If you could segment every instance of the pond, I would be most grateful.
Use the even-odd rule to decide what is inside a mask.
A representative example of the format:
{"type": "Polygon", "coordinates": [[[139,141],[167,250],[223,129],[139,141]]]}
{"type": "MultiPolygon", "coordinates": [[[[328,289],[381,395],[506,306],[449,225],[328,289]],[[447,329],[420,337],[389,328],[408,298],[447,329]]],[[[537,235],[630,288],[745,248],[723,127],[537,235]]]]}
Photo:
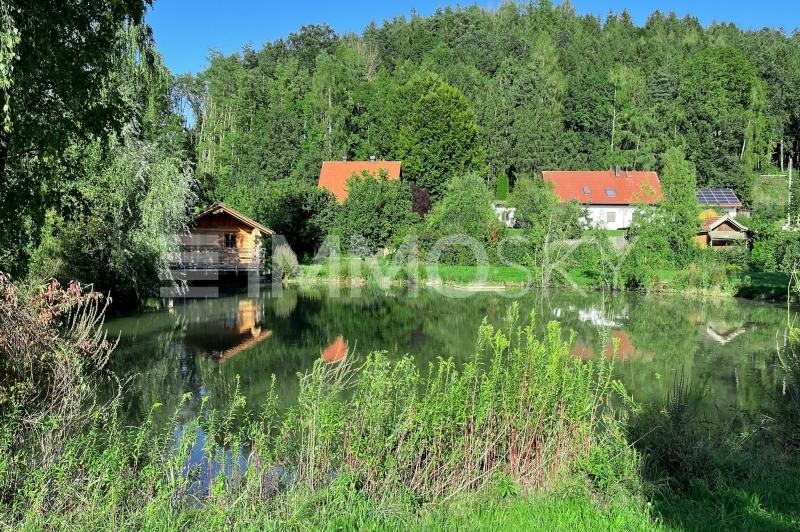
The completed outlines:
{"type": "Polygon", "coordinates": [[[131,424],[140,421],[157,401],[165,418],[175,413],[184,394],[191,391],[192,397],[181,409],[180,418],[192,418],[205,396],[212,406],[225,407],[238,386],[251,408],[257,409],[268,393],[273,374],[282,406],[290,406],[297,393],[297,373],[309,369],[317,358],[332,363],[344,357],[363,357],[377,349],[395,357],[411,354],[423,370],[439,356],[464,362],[473,356],[477,329],[483,319],[500,326],[510,304],[519,303],[521,317],[535,312],[537,326],[543,328],[549,320],[559,320],[566,334],[574,330],[571,354],[584,359],[611,355],[609,337],[619,341],[615,371],[635,400],[645,405],[659,405],[680,375],[703,394],[702,413],[710,419],[756,420],[783,391],[783,375],[775,349],[786,321],[786,307],[739,300],[705,300],[675,296],[563,291],[531,292],[515,299],[502,292],[460,293],[451,298],[432,289],[386,292],[365,290],[356,298],[318,290],[283,290],[279,296],[264,290],[258,298],[236,295],[177,303],[172,309],[108,321],[110,335],[119,335],[119,345],[112,358],[112,368],[122,379],[129,379],[123,398],[123,415],[131,424]]]}

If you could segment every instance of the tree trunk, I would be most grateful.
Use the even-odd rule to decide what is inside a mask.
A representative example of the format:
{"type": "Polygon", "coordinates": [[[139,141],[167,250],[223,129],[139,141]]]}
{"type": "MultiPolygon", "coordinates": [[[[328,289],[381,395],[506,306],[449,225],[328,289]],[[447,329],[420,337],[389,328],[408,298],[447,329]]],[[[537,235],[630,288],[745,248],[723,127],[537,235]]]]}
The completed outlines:
{"type": "Polygon", "coordinates": [[[4,132],[0,134],[0,182],[5,182],[5,174],[6,164],[7,160],[10,141],[10,133],[4,132]]]}

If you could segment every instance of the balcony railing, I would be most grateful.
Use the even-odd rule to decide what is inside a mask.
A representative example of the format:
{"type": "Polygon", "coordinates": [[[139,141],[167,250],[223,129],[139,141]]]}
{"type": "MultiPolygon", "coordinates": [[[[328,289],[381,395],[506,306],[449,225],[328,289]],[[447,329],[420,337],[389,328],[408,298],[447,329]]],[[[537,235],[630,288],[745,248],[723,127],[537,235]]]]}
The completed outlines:
{"type": "Polygon", "coordinates": [[[259,247],[238,248],[231,248],[220,246],[198,245],[182,245],[178,253],[173,256],[171,262],[173,269],[251,269],[260,268],[263,262],[263,256],[259,247]]]}

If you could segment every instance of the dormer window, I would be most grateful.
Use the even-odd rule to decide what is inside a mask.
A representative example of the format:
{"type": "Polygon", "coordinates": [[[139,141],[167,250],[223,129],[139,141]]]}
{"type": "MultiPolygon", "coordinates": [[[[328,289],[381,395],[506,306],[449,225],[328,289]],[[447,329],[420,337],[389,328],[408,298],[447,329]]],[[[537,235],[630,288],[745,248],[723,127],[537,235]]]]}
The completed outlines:
{"type": "Polygon", "coordinates": [[[590,188],[588,185],[584,185],[583,188],[583,194],[585,195],[589,195],[590,193],[590,188]]]}
{"type": "Polygon", "coordinates": [[[615,198],[617,195],[616,189],[612,188],[607,188],[606,191],[607,196],[611,198],[615,198]]]}

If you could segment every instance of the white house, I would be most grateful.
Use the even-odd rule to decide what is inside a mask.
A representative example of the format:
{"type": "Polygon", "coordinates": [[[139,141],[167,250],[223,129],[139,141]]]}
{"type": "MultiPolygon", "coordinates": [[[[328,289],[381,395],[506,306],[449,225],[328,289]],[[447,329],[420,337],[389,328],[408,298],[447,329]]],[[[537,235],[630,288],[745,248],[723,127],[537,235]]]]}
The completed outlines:
{"type": "Polygon", "coordinates": [[[614,170],[604,171],[542,171],[543,179],[553,184],[553,191],[564,202],[575,200],[587,209],[590,223],[596,226],[612,229],[624,229],[631,225],[636,205],[645,204],[655,205],[661,198],[660,182],[656,172],[648,171],[625,171],[618,167],[614,170]]]}
{"type": "Polygon", "coordinates": [[[499,221],[503,223],[506,227],[513,228],[516,224],[515,213],[517,208],[509,207],[505,201],[496,200],[492,202],[492,207],[499,221]]]}

